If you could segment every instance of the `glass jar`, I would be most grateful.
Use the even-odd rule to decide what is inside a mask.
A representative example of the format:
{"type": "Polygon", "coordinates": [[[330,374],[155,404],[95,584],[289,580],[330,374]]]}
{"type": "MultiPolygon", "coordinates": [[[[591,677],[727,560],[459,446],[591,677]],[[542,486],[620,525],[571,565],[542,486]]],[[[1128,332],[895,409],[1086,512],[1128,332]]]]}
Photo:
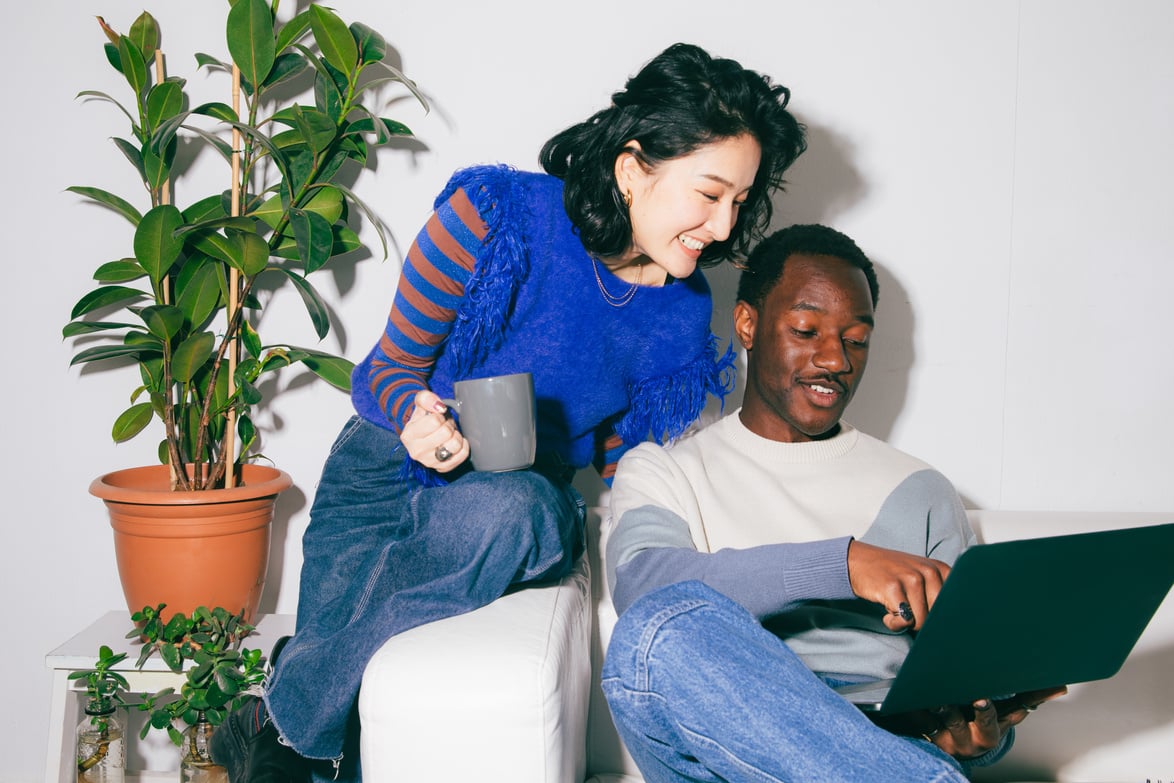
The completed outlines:
{"type": "Polygon", "coordinates": [[[215,727],[207,721],[203,713],[199,713],[196,723],[185,728],[181,750],[181,783],[228,783],[227,769],[214,763],[211,758],[209,743],[215,727]]]}
{"type": "Polygon", "coordinates": [[[76,757],[79,783],[123,783],[125,776],[125,741],[123,724],[116,717],[116,706],[110,698],[90,697],[85,708],[85,718],[78,724],[76,732],[76,757]]]}

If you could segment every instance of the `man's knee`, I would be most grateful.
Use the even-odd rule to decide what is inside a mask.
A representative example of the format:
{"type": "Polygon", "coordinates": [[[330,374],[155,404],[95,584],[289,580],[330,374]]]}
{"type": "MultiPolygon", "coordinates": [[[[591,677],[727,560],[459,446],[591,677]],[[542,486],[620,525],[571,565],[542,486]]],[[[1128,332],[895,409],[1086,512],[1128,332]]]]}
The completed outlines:
{"type": "Polygon", "coordinates": [[[715,635],[739,634],[752,618],[746,610],[717,591],[699,581],[684,581],[658,588],[640,597],[620,616],[613,630],[605,664],[604,676],[619,677],[632,682],[651,676],[650,666],[687,666],[706,653],[715,635]]]}

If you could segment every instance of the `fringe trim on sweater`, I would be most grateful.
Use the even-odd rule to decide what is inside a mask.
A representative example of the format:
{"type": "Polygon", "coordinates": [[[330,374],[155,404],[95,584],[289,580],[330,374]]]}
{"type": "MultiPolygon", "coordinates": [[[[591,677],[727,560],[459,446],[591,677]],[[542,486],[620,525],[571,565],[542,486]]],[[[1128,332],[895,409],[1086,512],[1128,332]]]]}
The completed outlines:
{"type": "Polygon", "coordinates": [[[715,360],[718,349],[716,336],[710,334],[709,349],[672,375],[643,380],[630,388],[631,407],[617,424],[617,432],[625,443],[634,445],[650,438],[661,445],[682,435],[701,413],[709,393],[720,399],[724,408],[724,399],[733,388],[736,378],[736,355],[731,342],[723,356],[715,360]]]}
{"type": "Polygon", "coordinates": [[[511,167],[501,165],[463,170],[454,175],[435,203],[439,207],[455,190],[462,188],[489,228],[481,247],[474,273],[466,286],[464,299],[459,307],[446,347],[454,359],[456,378],[465,375],[493,349],[501,344],[508,316],[512,310],[519,284],[529,272],[529,259],[525,239],[520,229],[522,216],[517,213],[526,210],[525,194],[512,192],[521,187],[511,167]]]}

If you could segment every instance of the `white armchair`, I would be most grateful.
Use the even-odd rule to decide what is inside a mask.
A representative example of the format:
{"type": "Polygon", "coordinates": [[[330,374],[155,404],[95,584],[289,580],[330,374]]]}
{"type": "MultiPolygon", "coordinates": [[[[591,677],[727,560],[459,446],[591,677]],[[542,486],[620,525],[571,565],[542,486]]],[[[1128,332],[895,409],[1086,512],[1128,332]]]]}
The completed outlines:
{"type": "MultiPolygon", "coordinates": [[[[359,704],[362,726],[362,760],[364,783],[641,783],[640,774],[618,738],[599,687],[599,668],[615,619],[599,563],[600,513],[589,516],[587,553],[574,572],[559,583],[514,592],[477,611],[420,627],[389,640],[366,668],[359,704]]],[[[1074,686],[1067,697],[1044,708],[1021,728],[1018,744],[1000,764],[976,774],[975,779],[988,782],[1013,780],[1084,781],[1174,779],[1174,705],[1174,601],[1167,600],[1121,672],[1111,680],[1074,686]]],[[[1174,514],[975,512],[970,517],[981,540],[994,541],[1174,520],[1174,514]]]]}
{"type": "Polygon", "coordinates": [[[365,783],[477,782],[500,783],[642,783],[637,768],[622,748],[599,687],[599,672],[608,635],[615,619],[599,563],[600,513],[589,514],[587,552],[570,575],[559,582],[513,592],[477,611],[415,628],[388,641],[367,666],[360,695],[363,776],[365,783]]]}

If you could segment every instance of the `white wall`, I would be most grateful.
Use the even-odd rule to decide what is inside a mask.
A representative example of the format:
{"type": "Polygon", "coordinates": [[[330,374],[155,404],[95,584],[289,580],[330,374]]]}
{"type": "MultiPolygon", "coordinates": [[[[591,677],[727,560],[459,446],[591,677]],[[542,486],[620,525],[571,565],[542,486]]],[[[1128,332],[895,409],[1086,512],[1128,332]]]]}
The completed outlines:
{"type": "MultiPolygon", "coordinates": [[[[621,2],[601,0],[578,10],[539,0],[424,3],[335,0],[339,12],[383,31],[435,106],[427,117],[407,99],[391,110],[420,136],[413,150],[387,154],[357,182],[405,249],[452,168],[497,160],[532,168],[544,139],[596,109],[643,62],[673,40],[689,40],[772,75],[793,90],[793,107],[810,129],[810,149],[794,169],[776,222],[827,221],[852,235],[882,268],[882,302],[871,370],[850,419],[932,462],[953,478],[970,505],[997,509],[1174,510],[1167,446],[1174,438],[1168,391],[1174,381],[1167,306],[1174,283],[1174,196],[1168,184],[1174,174],[1174,6],[1163,1],[1002,0],[978,3],[621,2]]],[[[3,67],[5,184],[0,194],[8,280],[3,489],[10,500],[0,574],[8,605],[0,643],[3,704],[16,708],[0,737],[0,783],[41,778],[49,694],[43,655],[101,612],[121,605],[107,522],[85,487],[100,472],[150,460],[154,443],[112,445],[107,432],[135,382],[127,373],[77,373],[58,334],[96,263],[124,255],[128,239],[117,220],[63,191],[73,183],[131,192],[125,166],[107,138],[123,129],[111,106],[74,100],[79,89],[122,90],[103,58],[95,14],[124,30],[143,7],[139,0],[45,0],[25,7],[6,39],[3,67]]],[[[264,450],[294,476],[297,487],[281,500],[267,608],[291,612],[296,599],[301,534],[323,456],[350,407],[341,394],[291,375],[264,450]]],[[[327,346],[358,360],[381,330],[398,267],[396,253],[318,279],[342,322],[327,346]]],[[[200,94],[221,82],[192,69],[195,49],[223,54],[220,3],[155,3],[173,73],[185,72],[200,94]]],[[[717,328],[724,334],[734,277],[716,272],[717,328]]],[[[290,341],[310,340],[304,316],[293,306],[283,318],[290,341]]]]}

